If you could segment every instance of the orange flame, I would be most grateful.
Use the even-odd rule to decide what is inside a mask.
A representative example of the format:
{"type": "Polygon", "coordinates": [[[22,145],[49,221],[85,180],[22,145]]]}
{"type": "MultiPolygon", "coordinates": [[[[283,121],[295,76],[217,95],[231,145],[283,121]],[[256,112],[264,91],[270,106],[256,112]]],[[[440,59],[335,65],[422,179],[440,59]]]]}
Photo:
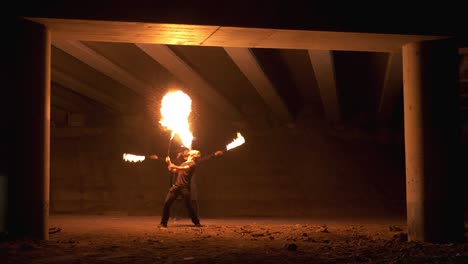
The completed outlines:
{"type": "Polygon", "coordinates": [[[141,162],[145,160],[145,156],[136,155],[125,153],[123,154],[123,158],[125,161],[134,162],[141,162]]]}
{"type": "Polygon", "coordinates": [[[181,140],[184,146],[190,149],[192,144],[193,136],[190,130],[190,126],[188,120],[189,116],[191,112],[191,104],[192,102],[189,96],[181,91],[176,91],[167,93],[163,98],[162,102],[161,111],[162,118],[160,122],[162,126],[167,128],[172,131],[171,136],[172,140],[176,133],[181,140]]]}
{"type": "Polygon", "coordinates": [[[226,150],[229,150],[237,147],[245,143],[245,138],[240,134],[242,133],[237,132],[237,138],[235,138],[232,142],[227,145],[226,146],[226,150]]]}

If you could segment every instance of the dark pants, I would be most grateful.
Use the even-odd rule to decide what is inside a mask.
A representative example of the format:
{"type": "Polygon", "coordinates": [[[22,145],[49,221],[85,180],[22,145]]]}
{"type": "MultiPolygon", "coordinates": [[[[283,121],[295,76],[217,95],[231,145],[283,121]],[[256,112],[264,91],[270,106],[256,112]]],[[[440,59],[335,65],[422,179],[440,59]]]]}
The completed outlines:
{"type": "MultiPolygon", "coordinates": [[[[176,220],[185,218],[189,217],[189,216],[186,210],[184,201],[182,196],[178,196],[174,201],[171,207],[171,219],[176,220]]],[[[197,217],[200,218],[200,216],[198,212],[199,210],[198,201],[193,199],[191,201],[194,212],[197,217]]]]}
{"type": "Polygon", "coordinates": [[[193,209],[194,209],[194,212],[197,217],[201,217],[199,215],[199,210],[198,201],[193,199],[191,201],[193,209]]]}
{"type": "Polygon", "coordinates": [[[189,215],[191,219],[194,224],[199,224],[200,222],[198,217],[192,205],[190,191],[189,187],[181,186],[172,186],[169,190],[164,203],[163,212],[161,220],[161,224],[167,224],[170,214],[170,209],[173,203],[177,198],[178,196],[182,196],[185,205],[188,211],[189,215]]]}

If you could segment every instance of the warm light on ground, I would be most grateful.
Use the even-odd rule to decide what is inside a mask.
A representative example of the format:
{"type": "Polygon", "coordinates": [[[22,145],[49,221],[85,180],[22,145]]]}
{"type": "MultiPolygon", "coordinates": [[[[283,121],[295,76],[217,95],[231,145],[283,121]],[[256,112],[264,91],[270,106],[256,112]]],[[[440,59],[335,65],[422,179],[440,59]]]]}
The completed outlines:
{"type": "Polygon", "coordinates": [[[365,219],[349,221],[337,219],[251,218],[233,218],[201,219],[204,227],[194,227],[188,219],[170,221],[167,229],[156,228],[161,216],[65,215],[51,216],[50,225],[52,232],[49,241],[35,241],[23,240],[0,243],[0,258],[8,263],[65,263],[215,263],[381,263],[464,263],[468,260],[467,243],[443,245],[424,243],[406,242],[406,225],[404,219],[395,220],[387,219],[365,219]]]}

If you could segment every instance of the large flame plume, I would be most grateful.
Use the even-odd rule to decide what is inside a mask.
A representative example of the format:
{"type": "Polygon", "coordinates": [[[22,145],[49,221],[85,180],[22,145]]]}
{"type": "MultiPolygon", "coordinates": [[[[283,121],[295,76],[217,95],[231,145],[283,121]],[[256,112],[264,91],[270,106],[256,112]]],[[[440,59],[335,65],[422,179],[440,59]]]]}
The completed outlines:
{"type": "Polygon", "coordinates": [[[229,150],[237,147],[245,143],[245,139],[241,134],[240,132],[237,132],[237,136],[232,142],[227,145],[226,146],[226,150],[229,150]]]}
{"type": "Polygon", "coordinates": [[[191,105],[192,101],[188,95],[181,91],[176,91],[167,93],[163,98],[161,107],[160,111],[162,117],[160,121],[161,125],[171,130],[171,141],[177,133],[184,146],[190,149],[192,144],[193,136],[190,127],[188,119],[191,112],[191,105]]]}

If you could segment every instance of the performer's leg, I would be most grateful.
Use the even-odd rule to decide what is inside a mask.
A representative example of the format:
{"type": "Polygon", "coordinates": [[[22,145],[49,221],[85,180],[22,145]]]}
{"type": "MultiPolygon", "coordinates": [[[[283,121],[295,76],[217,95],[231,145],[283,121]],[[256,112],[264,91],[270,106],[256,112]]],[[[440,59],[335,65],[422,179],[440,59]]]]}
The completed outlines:
{"type": "Polygon", "coordinates": [[[188,211],[190,217],[192,221],[195,225],[199,225],[200,223],[200,221],[198,217],[195,213],[193,206],[192,208],[191,197],[189,189],[184,188],[184,189],[181,190],[181,193],[184,199],[184,202],[188,211]]]}
{"type": "Polygon", "coordinates": [[[195,214],[198,218],[200,217],[199,212],[199,208],[198,201],[196,199],[192,199],[191,201],[193,209],[195,214]]]}
{"type": "Polygon", "coordinates": [[[167,225],[170,213],[170,209],[172,204],[179,194],[178,190],[172,187],[169,190],[168,194],[166,196],[163,208],[163,211],[161,221],[160,223],[163,225],[167,225]]]}
{"type": "Polygon", "coordinates": [[[179,196],[175,199],[175,200],[172,207],[172,219],[176,220],[178,219],[182,219],[184,216],[184,206],[183,197],[179,196]]]}

